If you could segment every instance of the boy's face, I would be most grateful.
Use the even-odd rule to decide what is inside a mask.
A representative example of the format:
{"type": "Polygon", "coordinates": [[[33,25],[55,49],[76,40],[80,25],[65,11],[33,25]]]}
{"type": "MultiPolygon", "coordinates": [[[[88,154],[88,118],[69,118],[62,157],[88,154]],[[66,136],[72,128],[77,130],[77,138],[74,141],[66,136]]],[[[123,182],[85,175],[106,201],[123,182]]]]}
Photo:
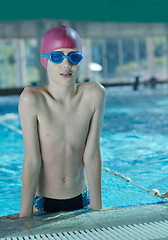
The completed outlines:
{"type": "MultiPolygon", "coordinates": [[[[54,63],[49,60],[48,61],[47,70],[49,78],[49,80],[53,81],[60,85],[65,86],[71,85],[72,83],[76,82],[77,77],[79,68],[79,64],[75,64],[77,65],[70,63],[70,62],[68,58],[65,58],[62,62],[58,64],[54,63]]],[[[54,51],[61,52],[66,56],[70,53],[73,52],[77,52],[77,51],[73,49],[69,49],[63,48],[62,49],[58,49],[54,51]]]]}

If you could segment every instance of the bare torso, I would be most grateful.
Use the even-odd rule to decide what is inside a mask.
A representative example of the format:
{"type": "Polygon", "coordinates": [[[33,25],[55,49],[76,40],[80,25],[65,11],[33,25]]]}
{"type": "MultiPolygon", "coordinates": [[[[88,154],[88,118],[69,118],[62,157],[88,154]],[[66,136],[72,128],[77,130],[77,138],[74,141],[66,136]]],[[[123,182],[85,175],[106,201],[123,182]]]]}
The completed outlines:
{"type": "Polygon", "coordinates": [[[65,199],[77,196],[87,188],[83,159],[83,154],[91,120],[93,115],[93,110],[90,105],[90,98],[84,89],[88,88],[88,84],[84,84],[78,86],[75,96],[66,104],[54,98],[47,92],[46,87],[42,88],[35,88],[39,92],[38,96],[39,98],[37,122],[42,162],[42,165],[36,195],[59,199],[65,199]]]}
{"type": "MultiPolygon", "coordinates": [[[[98,83],[92,83],[76,84],[79,68],[79,64],[72,64],[67,57],[60,64],[56,64],[48,60],[47,69],[49,84],[42,87],[26,87],[20,97],[19,106],[19,113],[21,121],[25,150],[25,154],[22,177],[22,193],[20,217],[32,216],[34,199],[35,194],[38,196],[59,199],[65,199],[72,198],[82,193],[88,186],[90,195],[90,207],[93,209],[102,209],[101,172],[101,155],[99,142],[103,121],[105,102],[105,89],[98,83]]],[[[75,49],[58,49],[65,55],[69,55],[75,49]]]]}

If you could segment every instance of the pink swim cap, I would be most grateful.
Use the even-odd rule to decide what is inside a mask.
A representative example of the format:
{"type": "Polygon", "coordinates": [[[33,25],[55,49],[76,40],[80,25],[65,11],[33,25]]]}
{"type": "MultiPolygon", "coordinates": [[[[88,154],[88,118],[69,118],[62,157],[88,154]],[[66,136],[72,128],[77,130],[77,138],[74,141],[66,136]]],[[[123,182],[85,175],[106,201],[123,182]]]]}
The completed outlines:
{"type": "MultiPolygon", "coordinates": [[[[63,48],[67,48],[74,49],[82,53],[82,47],[81,43],[80,38],[77,32],[68,26],[61,25],[47,31],[42,37],[41,42],[41,48],[40,53],[43,54],[48,54],[53,51],[57,49],[63,48]]],[[[41,56],[40,60],[45,69],[47,69],[48,58],[42,57],[41,56]]]]}

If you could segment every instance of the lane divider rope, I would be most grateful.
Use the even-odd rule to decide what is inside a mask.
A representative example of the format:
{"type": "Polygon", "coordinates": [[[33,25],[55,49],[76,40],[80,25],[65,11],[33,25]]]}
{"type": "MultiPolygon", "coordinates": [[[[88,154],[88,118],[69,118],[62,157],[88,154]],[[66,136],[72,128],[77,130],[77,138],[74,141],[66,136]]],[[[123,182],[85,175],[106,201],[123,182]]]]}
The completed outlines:
{"type": "Polygon", "coordinates": [[[107,172],[111,173],[111,174],[121,178],[122,179],[127,182],[143,190],[144,190],[150,194],[150,195],[155,196],[156,196],[167,201],[168,201],[168,191],[164,192],[166,193],[160,194],[159,190],[155,189],[153,189],[149,190],[133,182],[132,181],[129,177],[124,176],[124,175],[119,173],[115,171],[110,171],[110,169],[105,167],[102,169],[107,172]]]}
{"type": "Polygon", "coordinates": [[[4,126],[9,129],[10,129],[19,134],[22,135],[22,131],[19,129],[13,126],[3,122],[0,122],[0,124],[4,126]]]}

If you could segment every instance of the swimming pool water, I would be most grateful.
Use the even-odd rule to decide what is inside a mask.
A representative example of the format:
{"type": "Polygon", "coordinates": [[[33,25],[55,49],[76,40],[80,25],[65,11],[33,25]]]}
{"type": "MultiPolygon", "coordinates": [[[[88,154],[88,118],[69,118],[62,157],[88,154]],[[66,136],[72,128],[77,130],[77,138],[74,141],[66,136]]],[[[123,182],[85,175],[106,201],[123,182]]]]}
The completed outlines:
{"type": "MultiPolygon", "coordinates": [[[[168,146],[167,142],[168,126],[168,119],[167,115],[168,109],[168,88],[163,86],[153,90],[142,87],[136,92],[132,91],[132,87],[107,88],[107,99],[103,129],[101,139],[101,147],[103,167],[107,167],[112,171],[117,171],[131,178],[132,181],[148,189],[156,188],[162,193],[168,190],[167,184],[168,162],[168,146]]],[[[20,207],[21,189],[21,181],[22,167],[24,156],[24,149],[22,136],[14,131],[0,124],[0,197],[0,215],[13,214],[19,212],[20,207]]],[[[117,207],[144,204],[157,203],[162,201],[156,197],[153,197],[144,191],[107,172],[103,171],[102,176],[103,206],[108,207],[113,206],[117,207]]],[[[9,97],[0,97],[0,123],[6,123],[20,129],[20,124],[17,107],[19,98],[18,96],[11,96],[9,97]]]]}
{"type": "MultiPolygon", "coordinates": [[[[161,87],[163,88],[154,90],[150,89],[142,88],[137,92],[133,92],[131,88],[126,88],[126,91],[116,91],[111,88],[107,89],[107,108],[106,108],[104,125],[101,142],[103,161],[103,166],[108,167],[112,170],[119,172],[131,178],[132,181],[147,189],[157,188],[162,193],[168,190],[167,182],[168,164],[168,146],[167,142],[168,126],[168,120],[167,116],[168,108],[168,89],[161,87]]],[[[103,201],[105,206],[109,206],[109,200],[112,206],[122,206],[155,203],[161,200],[156,197],[153,197],[144,191],[123,181],[119,178],[108,173],[103,172],[103,201]]]]}
{"type": "Polygon", "coordinates": [[[19,211],[21,192],[20,193],[21,188],[21,184],[22,164],[24,156],[24,149],[22,136],[11,130],[5,127],[1,124],[6,123],[15,127],[18,128],[20,127],[20,123],[17,108],[19,98],[16,96],[12,96],[8,97],[0,97],[0,210],[0,215],[4,215],[16,213],[19,211]]]}

